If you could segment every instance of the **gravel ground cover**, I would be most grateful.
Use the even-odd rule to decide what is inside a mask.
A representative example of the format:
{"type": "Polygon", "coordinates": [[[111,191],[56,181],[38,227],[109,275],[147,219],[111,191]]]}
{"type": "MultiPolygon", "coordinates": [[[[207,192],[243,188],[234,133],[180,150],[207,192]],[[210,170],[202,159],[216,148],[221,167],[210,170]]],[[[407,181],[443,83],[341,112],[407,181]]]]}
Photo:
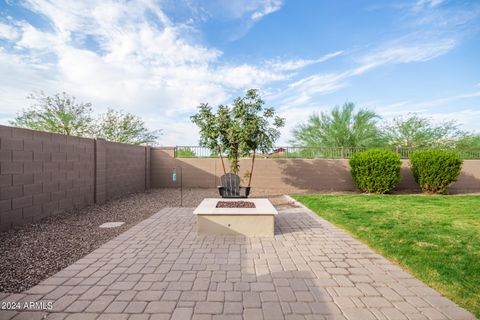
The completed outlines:
{"type": "MultiPolygon", "coordinates": [[[[134,194],[112,200],[102,205],[96,205],[44,218],[37,223],[26,225],[0,233],[0,292],[17,293],[26,290],[71,264],[146,218],[166,207],[180,207],[180,191],[176,189],[153,189],[149,192],[134,194]],[[121,221],[126,222],[122,226],[114,228],[98,228],[102,223],[121,221]]],[[[218,191],[214,189],[183,189],[183,207],[195,207],[205,198],[218,198],[218,191]]],[[[252,197],[268,197],[274,205],[280,206],[288,205],[281,192],[274,192],[255,188],[252,197]]]]}
{"type": "MultiPolygon", "coordinates": [[[[105,204],[92,206],[44,218],[36,224],[31,224],[0,233],[0,292],[17,293],[29,288],[66,267],[143,220],[165,207],[180,207],[180,192],[175,189],[155,189],[147,193],[139,193],[112,200],[105,204]],[[102,223],[122,220],[125,224],[116,228],[98,228],[102,223]]],[[[183,193],[183,207],[193,207],[199,204],[204,197],[217,197],[217,191],[212,189],[185,189],[183,193]]]]}

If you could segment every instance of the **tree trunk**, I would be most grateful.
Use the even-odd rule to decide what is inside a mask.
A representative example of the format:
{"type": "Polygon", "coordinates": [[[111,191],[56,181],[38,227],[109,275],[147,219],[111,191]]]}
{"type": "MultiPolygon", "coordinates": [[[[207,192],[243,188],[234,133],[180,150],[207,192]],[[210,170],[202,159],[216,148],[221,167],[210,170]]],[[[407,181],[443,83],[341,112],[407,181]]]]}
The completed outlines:
{"type": "Polygon", "coordinates": [[[233,155],[234,155],[230,162],[230,166],[231,172],[237,175],[238,175],[239,171],[239,159],[238,144],[236,143],[235,142],[232,146],[234,150],[233,155]]]}
{"type": "Polygon", "coordinates": [[[255,159],[256,153],[256,148],[253,152],[252,164],[251,167],[250,174],[249,178],[248,187],[250,187],[253,173],[255,159]]]}
{"type": "Polygon", "coordinates": [[[226,173],[226,171],[222,155],[219,146],[218,149],[218,153],[220,157],[224,173],[225,175],[226,173]]]}

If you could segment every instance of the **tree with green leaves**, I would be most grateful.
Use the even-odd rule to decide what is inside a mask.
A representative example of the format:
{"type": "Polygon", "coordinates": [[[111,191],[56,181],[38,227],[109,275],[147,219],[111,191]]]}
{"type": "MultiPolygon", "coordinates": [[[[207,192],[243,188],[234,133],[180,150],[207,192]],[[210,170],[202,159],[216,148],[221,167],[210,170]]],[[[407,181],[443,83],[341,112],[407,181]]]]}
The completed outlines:
{"type": "Polygon", "coordinates": [[[17,115],[14,120],[9,122],[13,126],[68,135],[73,135],[83,137],[94,137],[103,138],[109,141],[116,142],[134,144],[138,145],[143,144],[154,143],[160,135],[160,131],[150,131],[145,127],[145,123],[138,117],[134,115],[110,109],[95,122],[92,116],[92,110],[91,103],[77,103],[75,97],[64,92],[56,94],[52,96],[47,96],[43,91],[39,93],[35,92],[26,97],[34,101],[30,108],[23,110],[22,113],[17,115]]]}
{"type": "Polygon", "coordinates": [[[77,103],[74,96],[71,96],[64,92],[60,94],[58,93],[52,96],[48,96],[43,92],[30,94],[27,98],[34,101],[30,108],[24,110],[19,114],[9,123],[14,126],[68,135],[83,136],[90,136],[92,132],[92,109],[90,103],[77,103]]]}
{"type": "Polygon", "coordinates": [[[346,103],[341,107],[335,107],[329,112],[322,112],[320,114],[312,114],[309,118],[307,122],[299,125],[293,129],[293,139],[290,141],[295,145],[305,147],[375,147],[382,146],[384,142],[382,134],[380,130],[377,126],[377,120],[381,118],[373,111],[366,109],[360,109],[358,112],[354,113],[355,105],[352,103],[346,103]]]}
{"type": "Polygon", "coordinates": [[[94,129],[96,137],[105,139],[112,142],[125,143],[136,145],[142,145],[155,143],[158,139],[161,133],[159,130],[151,131],[147,129],[143,120],[135,115],[128,113],[124,113],[121,111],[116,111],[112,109],[108,109],[108,111],[100,117],[96,124],[94,129]]]}
{"type": "Polygon", "coordinates": [[[275,142],[280,136],[279,128],[283,127],[286,120],[276,115],[274,108],[264,108],[265,103],[259,95],[258,90],[254,89],[249,89],[244,97],[240,97],[235,99],[232,106],[219,105],[216,114],[207,103],[202,103],[198,108],[198,113],[191,117],[192,122],[196,124],[200,130],[200,145],[211,149],[216,150],[221,159],[224,173],[226,173],[223,157],[225,154],[230,164],[230,171],[238,175],[239,169],[239,160],[241,157],[252,156],[252,165],[249,174],[249,179],[248,186],[250,186],[254,166],[255,156],[257,152],[267,153],[272,150],[275,142]]]}
{"type": "Polygon", "coordinates": [[[176,157],[181,158],[187,158],[196,157],[197,155],[193,149],[189,147],[177,147],[176,152],[176,157]]]}
{"type": "Polygon", "coordinates": [[[480,150],[480,134],[467,134],[459,140],[456,144],[456,148],[460,150],[480,150]]]}
{"type": "Polygon", "coordinates": [[[455,146],[459,140],[465,137],[466,133],[459,129],[458,124],[454,121],[447,121],[436,124],[427,118],[418,115],[414,113],[404,117],[395,117],[392,122],[388,123],[383,129],[389,143],[392,147],[409,148],[451,148],[455,146]]]}

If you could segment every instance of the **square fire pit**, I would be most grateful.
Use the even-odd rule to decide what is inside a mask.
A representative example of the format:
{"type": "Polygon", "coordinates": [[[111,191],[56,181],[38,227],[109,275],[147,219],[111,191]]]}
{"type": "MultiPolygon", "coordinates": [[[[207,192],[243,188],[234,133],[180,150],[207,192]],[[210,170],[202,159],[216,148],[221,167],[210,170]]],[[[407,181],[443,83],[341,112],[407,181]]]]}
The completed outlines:
{"type": "Polygon", "coordinates": [[[193,214],[197,216],[197,233],[200,235],[223,235],[227,234],[251,236],[274,236],[274,216],[278,214],[277,210],[273,206],[268,199],[230,199],[208,198],[202,201],[198,207],[194,210],[193,214]],[[217,207],[218,201],[224,206],[230,205],[226,202],[232,202],[232,206],[236,205],[240,207],[217,207]],[[252,202],[255,207],[250,207],[252,202]]]}

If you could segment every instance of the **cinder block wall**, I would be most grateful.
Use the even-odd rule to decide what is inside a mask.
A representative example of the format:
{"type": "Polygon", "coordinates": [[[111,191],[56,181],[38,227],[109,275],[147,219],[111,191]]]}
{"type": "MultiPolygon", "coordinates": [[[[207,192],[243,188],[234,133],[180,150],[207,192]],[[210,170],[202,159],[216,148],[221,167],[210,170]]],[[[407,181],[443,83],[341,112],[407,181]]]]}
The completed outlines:
{"type": "Polygon", "coordinates": [[[46,216],[74,208],[80,208],[95,203],[102,203],[111,198],[129,193],[143,191],[150,187],[146,177],[149,177],[149,148],[108,142],[100,139],[88,139],[4,126],[0,126],[0,230],[5,230],[15,225],[37,221],[46,216]]]}
{"type": "Polygon", "coordinates": [[[94,200],[94,140],[10,127],[0,126],[0,224],[3,230],[11,226],[36,221],[46,216],[65,210],[92,204],[94,200]]]}
{"type": "MultiPolygon", "coordinates": [[[[267,189],[273,193],[297,193],[307,191],[356,191],[350,172],[348,160],[308,159],[263,159],[259,157],[255,162],[253,177],[251,186],[254,194],[256,188],[261,189],[267,189]]],[[[170,177],[174,167],[177,172],[177,178],[182,173],[183,187],[215,188],[219,183],[219,178],[223,173],[220,159],[210,158],[174,158],[174,148],[170,147],[152,148],[151,155],[151,181],[152,187],[180,187],[179,179],[174,183],[170,177]]],[[[480,160],[465,160],[459,180],[449,189],[453,193],[480,192],[480,160]]],[[[418,186],[415,182],[409,166],[408,160],[402,160],[401,181],[397,187],[398,191],[418,191],[418,186]]],[[[251,166],[251,159],[241,159],[240,164],[241,169],[240,176],[244,176],[251,166]]],[[[249,180],[244,178],[244,185],[249,180]]],[[[228,162],[225,163],[228,172],[228,162]]]]}
{"type": "MultiPolygon", "coordinates": [[[[48,133],[4,126],[0,126],[0,230],[4,230],[16,225],[36,221],[46,216],[76,207],[82,207],[95,203],[102,203],[112,198],[134,192],[140,192],[153,187],[179,187],[182,180],[184,187],[216,188],[223,171],[220,159],[208,158],[174,158],[174,147],[154,148],[107,142],[101,139],[89,139],[48,133]],[[172,182],[172,173],[175,169],[178,181],[172,182]]],[[[280,193],[291,193],[315,190],[322,191],[351,191],[355,190],[349,171],[348,160],[304,159],[267,159],[257,158],[252,183],[254,195],[256,188],[269,190],[280,193]]],[[[455,193],[470,192],[480,192],[480,160],[466,160],[459,179],[450,190],[455,193]]],[[[418,188],[414,181],[407,161],[403,161],[401,174],[402,178],[397,190],[414,190],[418,188]]],[[[251,159],[241,159],[242,176],[250,169],[251,159]]]]}
{"type": "Polygon", "coordinates": [[[140,192],[146,190],[146,148],[141,146],[136,146],[132,145],[107,142],[106,145],[106,160],[107,168],[106,172],[107,198],[109,199],[133,192],[140,192]]]}

